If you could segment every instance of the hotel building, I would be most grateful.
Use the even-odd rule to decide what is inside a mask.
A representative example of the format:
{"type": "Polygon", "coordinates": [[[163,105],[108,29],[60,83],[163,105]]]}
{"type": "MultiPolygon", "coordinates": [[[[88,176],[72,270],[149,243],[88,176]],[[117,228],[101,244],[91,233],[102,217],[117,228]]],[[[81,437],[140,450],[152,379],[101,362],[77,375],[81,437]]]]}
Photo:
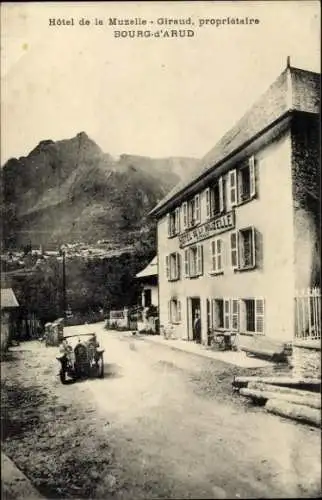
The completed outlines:
{"type": "Polygon", "coordinates": [[[298,290],[319,285],[320,268],[319,137],[320,74],[291,67],[288,61],[287,67],[251,108],[202,160],[197,174],[187,182],[176,186],[150,213],[157,219],[159,303],[160,325],[174,324],[177,337],[207,343],[210,330],[238,332],[242,336],[264,335],[273,339],[288,341],[293,339],[296,320],[295,297],[298,290]],[[199,312],[201,319],[201,338],[194,338],[193,321],[199,312]]]}

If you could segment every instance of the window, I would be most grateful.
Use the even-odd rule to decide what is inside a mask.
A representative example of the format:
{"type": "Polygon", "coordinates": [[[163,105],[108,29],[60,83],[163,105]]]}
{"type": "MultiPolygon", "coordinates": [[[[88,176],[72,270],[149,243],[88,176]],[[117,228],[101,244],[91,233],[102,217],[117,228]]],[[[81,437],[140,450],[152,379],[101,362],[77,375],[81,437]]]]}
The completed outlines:
{"type": "Polygon", "coordinates": [[[200,196],[201,195],[197,194],[187,202],[187,211],[188,223],[188,227],[193,227],[198,224],[199,224],[201,220],[200,201],[200,196]]]}
{"type": "Polygon", "coordinates": [[[184,251],[184,277],[195,277],[199,276],[203,274],[203,245],[197,245],[184,251]]]}
{"type": "Polygon", "coordinates": [[[229,185],[230,203],[232,207],[238,204],[251,200],[256,194],[255,167],[255,161],[254,156],[251,156],[245,164],[242,165],[239,169],[230,171],[228,175],[229,185]]]}
{"type": "Polygon", "coordinates": [[[212,273],[219,273],[223,272],[223,240],[219,238],[217,238],[211,242],[212,267],[211,272],[212,273]]]}
{"type": "Polygon", "coordinates": [[[230,242],[231,264],[232,268],[241,270],[246,269],[253,269],[256,265],[256,231],[254,227],[250,227],[241,230],[232,232],[230,236],[230,242]]]}
{"type": "Polygon", "coordinates": [[[187,202],[184,202],[182,205],[183,223],[183,230],[186,230],[188,226],[188,206],[187,202]]]}
{"type": "Polygon", "coordinates": [[[239,331],[239,299],[224,298],[226,299],[213,299],[212,304],[213,321],[213,325],[215,329],[221,329],[233,331],[239,331]]]}
{"type": "Polygon", "coordinates": [[[165,262],[166,274],[168,281],[174,281],[180,279],[180,254],[176,252],[166,256],[165,262]]]}
{"type": "Polygon", "coordinates": [[[171,237],[176,235],[180,233],[180,210],[181,209],[177,208],[175,210],[167,215],[168,231],[168,237],[171,237]]]}
{"type": "Polygon", "coordinates": [[[188,225],[189,227],[193,227],[196,223],[195,218],[195,201],[193,197],[188,203],[188,225]]]}
{"type": "Polygon", "coordinates": [[[182,319],[181,312],[181,303],[179,300],[175,299],[171,299],[168,303],[168,318],[170,323],[180,323],[182,319]]]}
{"type": "Polygon", "coordinates": [[[245,332],[249,333],[264,334],[264,300],[260,298],[253,299],[245,299],[242,301],[243,317],[243,325],[245,332]]]}
{"type": "Polygon", "coordinates": [[[152,296],[151,289],[145,289],[144,292],[144,307],[148,307],[151,306],[152,302],[152,296]]]}
{"type": "Polygon", "coordinates": [[[214,299],[212,302],[213,308],[212,306],[213,312],[213,324],[214,328],[224,328],[224,303],[223,299],[214,299]]]}
{"type": "Polygon", "coordinates": [[[216,180],[214,184],[210,187],[206,189],[206,218],[209,219],[218,215],[224,211],[224,191],[223,178],[221,177],[216,180]]]}

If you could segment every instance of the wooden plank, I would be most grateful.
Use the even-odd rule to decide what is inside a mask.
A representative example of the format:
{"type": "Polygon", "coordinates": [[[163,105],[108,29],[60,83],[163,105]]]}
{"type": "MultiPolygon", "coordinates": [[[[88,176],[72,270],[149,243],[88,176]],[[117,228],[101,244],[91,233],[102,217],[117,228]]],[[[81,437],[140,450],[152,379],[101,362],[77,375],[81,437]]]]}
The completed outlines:
{"type": "Polygon", "coordinates": [[[315,392],[320,392],[321,388],[321,379],[315,378],[303,378],[281,377],[240,376],[234,378],[232,383],[233,387],[238,388],[247,387],[249,382],[261,382],[270,384],[275,385],[293,388],[301,388],[315,392]]]}
{"type": "Polygon", "coordinates": [[[287,387],[270,384],[265,383],[261,382],[249,382],[248,384],[248,388],[251,389],[268,391],[272,392],[276,392],[284,394],[290,394],[297,395],[302,397],[307,396],[315,396],[316,393],[310,391],[298,389],[287,387]]]}
{"type": "Polygon", "coordinates": [[[281,416],[289,418],[309,424],[317,427],[321,427],[321,410],[317,409],[311,408],[305,405],[293,404],[288,402],[275,399],[271,399],[266,402],[265,409],[269,412],[281,416]]]}
{"type": "Polygon", "coordinates": [[[315,396],[311,393],[313,395],[307,396],[300,396],[288,393],[288,394],[281,393],[269,391],[265,391],[253,389],[243,388],[239,391],[241,395],[251,398],[255,401],[262,402],[272,399],[280,400],[295,404],[305,405],[311,408],[321,409],[321,400],[319,396],[315,396]]]}

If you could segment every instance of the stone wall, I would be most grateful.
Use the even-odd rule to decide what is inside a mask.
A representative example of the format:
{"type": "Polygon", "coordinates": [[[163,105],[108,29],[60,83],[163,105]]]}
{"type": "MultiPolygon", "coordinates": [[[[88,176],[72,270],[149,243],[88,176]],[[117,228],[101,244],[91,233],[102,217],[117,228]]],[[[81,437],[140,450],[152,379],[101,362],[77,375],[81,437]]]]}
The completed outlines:
{"type": "Polygon", "coordinates": [[[321,378],[321,349],[316,348],[306,348],[295,346],[293,346],[292,362],[293,370],[293,376],[297,377],[312,378],[321,378]]]}

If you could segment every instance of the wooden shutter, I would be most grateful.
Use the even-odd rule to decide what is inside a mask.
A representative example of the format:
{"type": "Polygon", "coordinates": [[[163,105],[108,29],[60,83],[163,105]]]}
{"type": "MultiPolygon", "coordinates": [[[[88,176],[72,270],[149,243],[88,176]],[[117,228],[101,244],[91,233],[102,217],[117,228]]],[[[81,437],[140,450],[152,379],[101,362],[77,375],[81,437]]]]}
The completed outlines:
{"type": "Polygon", "coordinates": [[[203,247],[202,245],[198,245],[197,248],[197,259],[196,274],[198,275],[202,275],[203,273],[203,247]]]}
{"type": "Polygon", "coordinates": [[[228,330],[230,329],[230,300],[228,299],[224,299],[224,327],[227,331],[228,330]]]}
{"type": "Polygon", "coordinates": [[[217,264],[216,247],[216,240],[215,240],[211,242],[211,250],[212,264],[212,268],[211,270],[215,272],[217,268],[217,264]]]}
{"type": "Polygon", "coordinates": [[[177,302],[177,321],[180,322],[182,321],[181,310],[181,302],[179,299],[177,302]]]}
{"type": "Polygon", "coordinates": [[[264,317],[265,313],[264,308],[264,299],[260,298],[256,298],[255,301],[255,332],[259,334],[264,334],[264,317]]]}
{"type": "Polygon", "coordinates": [[[216,301],[217,300],[213,299],[211,301],[211,308],[212,324],[212,328],[215,328],[218,324],[218,314],[216,301]]]}
{"type": "Polygon", "coordinates": [[[165,258],[165,263],[166,273],[166,277],[169,281],[170,277],[170,271],[169,262],[170,264],[169,260],[169,256],[168,254],[165,258]]]}
{"type": "Polygon", "coordinates": [[[194,198],[194,215],[195,223],[199,224],[201,219],[200,210],[200,196],[198,193],[194,198]]]}
{"type": "Polygon", "coordinates": [[[175,265],[176,273],[176,279],[180,279],[180,272],[181,264],[180,257],[181,257],[179,253],[174,254],[176,255],[176,261],[175,259],[176,267],[175,265]]]}
{"type": "Polygon", "coordinates": [[[216,247],[217,253],[217,271],[222,271],[223,266],[222,259],[222,251],[223,243],[222,239],[218,238],[216,241],[216,243],[217,249],[216,247]]]}
{"type": "Polygon", "coordinates": [[[185,202],[182,204],[183,220],[183,228],[184,230],[187,229],[188,225],[188,207],[187,202],[185,202]]]}
{"type": "Polygon", "coordinates": [[[224,186],[223,177],[221,176],[218,181],[219,191],[219,211],[222,212],[224,211],[224,186]]]}
{"type": "Polygon", "coordinates": [[[252,156],[249,158],[249,162],[250,182],[250,197],[255,197],[256,195],[256,186],[255,167],[255,160],[254,156],[252,156]]]}
{"type": "Polygon", "coordinates": [[[176,208],[175,211],[175,233],[178,234],[180,233],[180,208],[176,208]]]}
{"type": "Polygon", "coordinates": [[[254,227],[251,227],[251,231],[252,245],[252,266],[256,267],[256,231],[254,227]]]}
{"type": "Polygon", "coordinates": [[[207,188],[205,192],[206,200],[206,219],[209,219],[211,216],[211,201],[210,188],[207,188]]]}
{"type": "Polygon", "coordinates": [[[171,315],[171,300],[169,300],[168,303],[168,321],[170,324],[172,320],[171,315]]]}
{"type": "Polygon", "coordinates": [[[184,251],[184,277],[189,277],[189,251],[190,250],[186,249],[184,251]]]}
{"type": "Polygon", "coordinates": [[[207,298],[206,300],[207,316],[207,333],[209,336],[209,333],[212,327],[211,314],[211,304],[210,299],[207,298]]]}
{"type": "Polygon", "coordinates": [[[236,206],[237,202],[237,175],[236,170],[231,170],[229,173],[229,185],[230,203],[231,207],[236,206]]]}
{"type": "Polygon", "coordinates": [[[166,217],[167,217],[167,229],[168,237],[172,236],[171,235],[171,225],[170,214],[168,213],[166,217]]]}
{"type": "Polygon", "coordinates": [[[230,323],[232,332],[233,331],[238,331],[239,329],[239,300],[237,299],[231,299],[231,323],[230,323]]]}
{"type": "Polygon", "coordinates": [[[231,267],[234,269],[238,269],[239,265],[239,249],[238,240],[239,240],[237,231],[233,231],[230,235],[230,243],[231,263],[231,267]]]}

